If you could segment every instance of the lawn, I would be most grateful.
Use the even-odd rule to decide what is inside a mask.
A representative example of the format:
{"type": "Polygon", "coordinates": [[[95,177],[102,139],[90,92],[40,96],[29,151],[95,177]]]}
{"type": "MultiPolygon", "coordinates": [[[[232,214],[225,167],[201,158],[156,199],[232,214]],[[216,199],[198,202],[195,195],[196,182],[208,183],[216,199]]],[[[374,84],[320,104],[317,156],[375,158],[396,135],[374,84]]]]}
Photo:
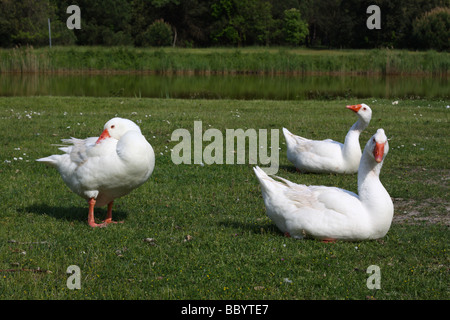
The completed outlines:
{"type": "MultiPolygon", "coordinates": [[[[367,99],[363,101],[343,100],[269,101],[59,97],[0,98],[0,173],[3,181],[0,186],[0,299],[161,299],[165,300],[226,299],[282,300],[301,299],[449,299],[448,212],[449,152],[449,101],[429,100],[401,100],[395,105],[391,100],[367,99]],[[383,239],[374,241],[323,243],[315,240],[296,240],[284,237],[267,217],[259,186],[252,170],[253,164],[173,164],[170,151],[179,142],[170,140],[173,130],[184,128],[193,133],[195,121],[202,121],[203,131],[213,127],[224,133],[230,128],[279,129],[280,165],[277,175],[298,183],[336,186],[357,192],[356,175],[298,174],[286,158],[286,147],[280,130],[283,126],[297,134],[316,139],[330,138],[341,141],[356,118],[344,105],[363,102],[371,106],[374,114],[371,124],[361,137],[361,146],[379,128],[384,128],[390,140],[390,150],[381,173],[381,179],[394,201],[395,213],[391,229],[383,239]],[[148,182],[127,196],[117,200],[113,217],[125,223],[92,230],[87,224],[87,203],[68,190],[56,170],[33,160],[59,152],[56,146],[62,138],[99,136],[105,122],[117,115],[137,122],[156,152],[156,168],[148,182]],[[66,269],[71,265],[79,266],[81,273],[81,289],[68,289],[66,269]],[[380,266],[382,289],[368,289],[367,282],[370,274],[366,272],[370,265],[380,266]]],[[[96,210],[99,218],[107,214],[104,208],[96,210]]],[[[203,149],[210,143],[204,141],[203,149]]]]}

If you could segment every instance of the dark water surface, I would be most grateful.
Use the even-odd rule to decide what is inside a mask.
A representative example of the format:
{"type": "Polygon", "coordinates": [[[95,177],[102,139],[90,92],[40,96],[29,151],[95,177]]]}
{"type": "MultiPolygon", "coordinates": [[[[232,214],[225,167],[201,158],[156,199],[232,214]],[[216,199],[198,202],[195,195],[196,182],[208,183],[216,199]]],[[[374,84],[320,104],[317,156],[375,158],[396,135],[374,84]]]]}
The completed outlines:
{"type": "Polygon", "coordinates": [[[41,74],[0,74],[0,96],[34,96],[39,95],[112,97],[110,96],[167,98],[248,99],[297,100],[308,99],[359,98],[440,98],[444,99],[450,97],[450,89],[448,77],[416,76],[330,76],[318,75],[301,76],[222,75],[210,75],[206,76],[188,75],[156,75],[152,74],[94,75],[73,74],[67,75],[41,74]]]}

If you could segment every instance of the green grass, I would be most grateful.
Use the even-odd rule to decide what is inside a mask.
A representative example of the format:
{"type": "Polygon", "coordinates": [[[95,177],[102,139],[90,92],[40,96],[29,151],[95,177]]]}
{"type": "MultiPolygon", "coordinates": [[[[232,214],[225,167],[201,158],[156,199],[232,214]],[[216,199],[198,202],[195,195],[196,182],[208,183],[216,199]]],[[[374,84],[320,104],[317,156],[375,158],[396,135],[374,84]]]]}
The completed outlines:
{"type": "MultiPolygon", "coordinates": [[[[22,97],[0,99],[1,146],[0,165],[0,271],[0,299],[321,299],[449,299],[448,213],[449,141],[447,135],[449,126],[448,101],[402,100],[395,106],[389,100],[277,101],[197,100],[114,98],[22,97]],[[192,134],[194,121],[201,120],[205,131],[210,126],[224,132],[228,128],[280,129],[285,126],[295,133],[316,139],[331,138],[341,141],[356,117],[344,108],[347,103],[365,102],[373,108],[374,116],[369,128],[361,135],[361,146],[381,126],[390,138],[390,149],[381,174],[381,179],[394,201],[396,211],[392,228],[384,238],[379,241],[323,243],[313,240],[300,241],[284,237],[266,216],[259,186],[250,165],[173,165],[169,152],[177,142],[170,142],[172,131],[186,127],[192,134]],[[156,168],[149,181],[129,195],[116,201],[114,218],[125,222],[102,229],[91,229],[87,224],[87,203],[67,189],[56,170],[33,160],[58,152],[56,146],[62,138],[100,135],[104,122],[116,115],[137,121],[156,152],[156,168]],[[81,290],[68,290],[66,268],[75,264],[81,268],[81,290]],[[367,267],[377,264],[381,270],[381,290],[367,289],[367,267]],[[155,238],[155,245],[145,242],[144,238],[155,238]]],[[[330,185],[356,191],[356,175],[297,174],[286,158],[284,139],[280,133],[280,176],[299,183],[330,185]]],[[[106,209],[98,209],[97,218],[105,217],[106,209]]]]}
{"type": "Polygon", "coordinates": [[[201,74],[216,73],[224,74],[235,73],[259,73],[268,74],[287,73],[291,74],[310,73],[397,74],[430,74],[447,75],[450,67],[450,54],[446,52],[437,52],[433,51],[419,52],[400,50],[379,49],[369,50],[324,50],[252,47],[248,48],[208,48],[202,49],[158,48],[108,47],[70,47],[36,48],[29,47],[0,50],[0,72],[146,72],[169,73],[197,73],[201,74]]]}

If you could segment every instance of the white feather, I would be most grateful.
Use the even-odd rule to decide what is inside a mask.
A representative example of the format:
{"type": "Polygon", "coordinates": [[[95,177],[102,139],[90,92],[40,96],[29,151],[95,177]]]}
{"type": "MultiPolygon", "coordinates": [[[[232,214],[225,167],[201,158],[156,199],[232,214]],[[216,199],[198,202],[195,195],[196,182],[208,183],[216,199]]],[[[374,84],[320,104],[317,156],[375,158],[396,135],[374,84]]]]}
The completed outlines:
{"type": "Polygon", "coordinates": [[[379,129],[375,135],[370,139],[365,147],[358,173],[358,195],[354,193],[340,188],[323,186],[308,186],[294,183],[282,178],[276,177],[280,182],[270,177],[259,167],[255,167],[254,171],[260,183],[267,214],[282,232],[287,233],[296,238],[302,238],[306,236],[321,239],[329,238],[333,239],[354,240],[373,239],[383,237],[389,230],[393,215],[393,205],[389,195],[379,180],[379,172],[383,163],[377,163],[373,155],[375,144],[374,140],[384,144],[384,157],[388,151],[388,142],[383,129],[379,129]]]}
{"type": "Polygon", "coordinates": [[[287,152],[287,159],[294,164],[297,169],[303,172],[330,173],[353,173],[357,172],[361,156],[361,148],[359,142],[360,133],[367,127],[371,119],[372,112],[369,106],[361,103],[361,108],[357,111],[358,120],[350,129],[347,134],[343,144],[330,139],[320,140],[313,140],[295,135],[285,128],[282,129],[286,140],[287,152]]]}
{"type": "Polygon", "coordinates": [[[84,139],[71,138],[62,140],[66,145],[59,148],[65,154],[54,155],[36,160],[58,169],[63,180],[73,192],[86,199],[96,198],[96,206],[103,206],[117,198],[125,195],[144,183],[150,177],[155,165],[155,157],[153,148],[146,140],[138,126],[128,119],[114,118],[107,122],[104,128],[109,128],[110,137],[96,143],[99,137],[92,137],[84,139]]]}

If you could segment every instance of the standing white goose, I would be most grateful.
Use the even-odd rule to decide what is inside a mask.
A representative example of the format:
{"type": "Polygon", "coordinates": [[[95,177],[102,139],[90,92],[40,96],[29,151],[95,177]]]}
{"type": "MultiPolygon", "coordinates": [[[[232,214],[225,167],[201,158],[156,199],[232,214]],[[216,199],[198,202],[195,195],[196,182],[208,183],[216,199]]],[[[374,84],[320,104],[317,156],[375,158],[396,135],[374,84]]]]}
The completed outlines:
{"type": "Polygon", "coordinates": [[[371,108],[365,104],[359,104],[345,107],[356,112],[358,119],[349,130],[345,138],[344,144],[329,139],[323,140],[312,140],[294,135],[285,128],[282,129],[286,140],[288,160],[294,164],[298,171],[303,172],[328,173],[357,173],[361,155],[361,148],[359,142],[359,137],[362,131],[369,125],[372,114],[371,108]]]}
{"type": "Polygon", "coordinates": [[[63,180],[73,192],[88,200],[89,205],[88,222],[91,227],[103,227],[112,222],[112,208],[114,199],[124,196],[147,181],[153,171],[155,164],[155,155],[152,147],[143,136],[139,127],[130,120],[116,117],[110,120],[105,124],[104,129],[100,137],[92,137],[84,139],[65,139],[61,140],[72,145],[58,148],[66,153],[52,156],[36,159],[58,169],[63,180]],[[108,205],[107,218],[100,224],[95,223],[94,216],[94,206],[98,207],[108,205]]]}
{"type": "Polygon", "coordinates": [[[393,205],[392,200],[380,181],[379,176],[382,165],[389,148],[387,138],[383,129],[379,129],[367,143],[364,150],[358,172],[358,195],[349,191],[334,187],[301,185],[279,178],[282,182],[276,181],[268,176],[259,167],[253,168],[260,183],[267,214],[282,232],[295,238],[311,237],[325,241],[338,240],[360,240],[381,238],[388,232],[393,218],[393,205]]]}

